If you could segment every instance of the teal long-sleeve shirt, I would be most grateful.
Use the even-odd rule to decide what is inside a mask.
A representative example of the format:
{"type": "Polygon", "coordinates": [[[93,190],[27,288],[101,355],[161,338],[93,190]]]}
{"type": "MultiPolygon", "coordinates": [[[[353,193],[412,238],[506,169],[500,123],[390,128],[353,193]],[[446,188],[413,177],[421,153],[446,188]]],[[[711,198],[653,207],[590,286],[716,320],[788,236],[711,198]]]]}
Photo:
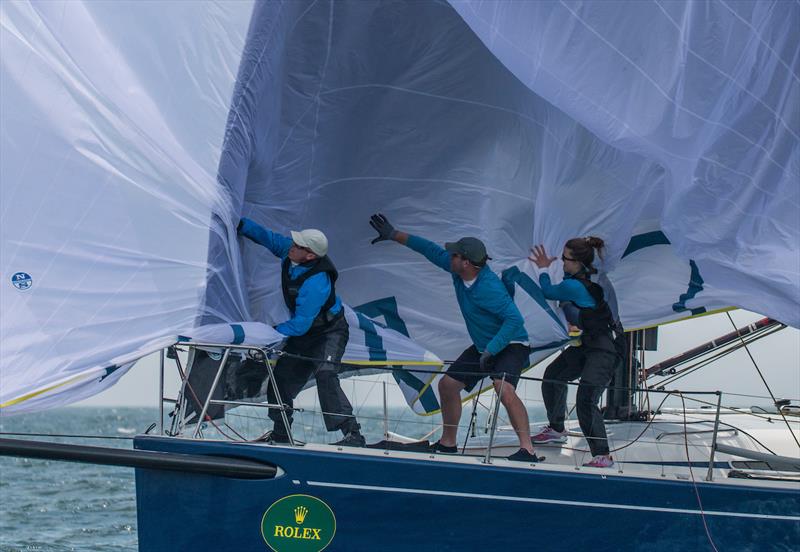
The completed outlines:
{"type": "MultiPolygon", "coordinates": [[[[328,298],[331,288],[330,279],[327,273],[318,273],[306,280],[300,288],[297,299],[295,311],[290,319],[276,326],[277,331],[287,336],[298,336],[306,334],[328,298]]],[[[243,217],[240,234],[265,247],[282,260],[286,258],[292,243],[292,238],[274,232],[265,228],[251,220],[243,217]]],[[[295,280],[310,268],[299,265],[292,265],[289,270],[289,277],[295,280]]],[[[341,300],[337,294],[336,301],[330,310],[330,314],[337,314],[342,308],[341,300]]]]}
{"type": "Polygon", "coordinates": [[[450,271],[450,254],[442,247],[419,236],[409,235],[406,246],[421,254],[438,267],[451,274],[457,300],[472,342],[480,352],[487,351],[493,355],[499,354],[510,342],[527,342],[529,338],[524,327],[524,320],[500,279],[488,266],[483,267],[472,285],[468,288],[461,277],[450,271]]]}
{"type": "Polygon", "coordinates": [[[595,308],[596,302],[583,284],[577,280],[571,277],[565,277],[563,281],[557,285],[553,285],[547,273],[542,273],[539,277],[540,286],[545,297],[550,300],[555,300],[573,303],[579,307],[586,308],[595,308]]]}

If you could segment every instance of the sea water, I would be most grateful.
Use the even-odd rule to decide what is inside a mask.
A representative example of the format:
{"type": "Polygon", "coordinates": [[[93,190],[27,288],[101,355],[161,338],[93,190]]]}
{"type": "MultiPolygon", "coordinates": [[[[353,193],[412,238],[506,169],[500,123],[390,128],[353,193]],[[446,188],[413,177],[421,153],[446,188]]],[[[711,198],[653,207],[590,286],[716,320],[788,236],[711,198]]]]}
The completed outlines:
{"type": "MultiPolygon", "coordinates": [[[[0,457],[0,551],[82,551],[137,550],[137,521],[134,470],[130,468],[6,457],[0,457]]],[[[126,448],[132,448],[132,437],[143,432],[153,423],[158,421],[159,411],[154,408],[123,408],[71,407],[33,414],[0,417],[0,438],[27,438],[67,443],[126,448]],[[7,433],[79,435],[84,437],[64,437],[14,436],[7,433]],[[99,439],[90,437],[109,437],[113,439],[99,439]]],[[[438,438],[437,428],[441,422],[439,416],[421,417],[402,407],[389,410],[388,431],[419,438],[433,431],[432,440],[438,438]]],[[[221,431],[231,434],[233,430],[250,440],[272,425],[265,420],[264,409],[249,408],[237,414],[229,415],[227,421],[230,427],[220,425],[221,431]]],[[[325,432],[320,415],[307,412],[296,413],[294,428],[297,438],[311,442],[329,442],[342,436],[325,432]]],[[[385,424],[382,407],[363,407],[356,413],[369,443],[382,439],[385,424]]],[[[486,418],[486,409],[480,409],[477,426],[483,430],[486,418]]],[[[469,424],[469,404],[462,417],[462,424],[469,424]]],[[[204,434],[212,437],[216,428],[207,427],[204,434]]]]}
{"type": "MultiPolygon", "coordinates": [[[[137,550],[135,486],[134,469],[87,464],[0,457],[0,549],[4,551],[137,550]]],[[[132,448],[132,438],[135,433],[144,431],[158,416],[157,409],[141,408],[64,408],[46,412],[0,418],[0,432],[7,433],[75,434],[93,436],[111,436],[119,439],[59,438],[35,437],[30,438],[58,442],[126,448],[132,448]]],[[[1,435],[6,438],[22,438],[12,435],[1,435]]]]}

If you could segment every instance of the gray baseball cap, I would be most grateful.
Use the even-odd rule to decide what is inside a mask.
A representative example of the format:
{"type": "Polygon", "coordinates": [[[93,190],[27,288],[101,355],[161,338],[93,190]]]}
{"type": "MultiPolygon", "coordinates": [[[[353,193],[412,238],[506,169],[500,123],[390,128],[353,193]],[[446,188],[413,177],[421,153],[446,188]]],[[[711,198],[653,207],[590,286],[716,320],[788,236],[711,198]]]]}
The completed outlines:
{"type": "Polygon", "coordinates": [[[477,238],[471,237],[464,237],[455,242],[449,242],[445,243],[445,248],[448,252],[457,254],[465,258],[477,266],[481,266],[485,264],[487,260],[492,259],[487,254],[486,248],[483,242],[477,238]]]}

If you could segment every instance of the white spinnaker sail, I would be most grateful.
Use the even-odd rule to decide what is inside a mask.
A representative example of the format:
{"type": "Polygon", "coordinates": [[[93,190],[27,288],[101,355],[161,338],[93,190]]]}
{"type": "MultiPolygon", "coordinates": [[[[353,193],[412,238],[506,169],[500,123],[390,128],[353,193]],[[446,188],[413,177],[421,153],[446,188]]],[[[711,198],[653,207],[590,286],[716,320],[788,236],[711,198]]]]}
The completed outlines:
{"type": "Polygon", "coordinates": [[[134,359],[166,345],[193,326],[205,288],[207,247],[213,214],[230,213],[230,201],[215,182],[234,81],[249,22],[250,4],[103,2],[59,2],[1,2],[0,7],[0,100],[2,205],[1,302],[0,404],[4,413],[48,408],[95,394],[117,379],[134,359]],[[31,284],[21,289],[12,281],[14,276],[31,284]]]}
{"type": "MultiPolygon", "coordinates": [[[[627,229],[633,229],[643,220],[653,220],[673,245],[675,255],[685,261],[694,260],[703,279],[715,288],[702,293],[708,300],[765,313],[797,328],[800,323],[800,217],[796,216],[800,208],[800,6],[795,2],[592,2],[571,1],[486,3],[475,0],[453,0],[451,4],[498,59],[525,85],[612,147],[647,158],[637,179],[621,185],[648,200],[646,204],[616,203],[616,217],[628,219],[627,229]]],[[[607,228],[601,210],[593,218],[583,210],[577,219],[557,219],[577,207],[567,191],[566,202],[537,203],[534,234],[538,240],[559,242],[575,232],[607,228]],[[554,209],[560,216],[545,216],[554,209]]],[[[570,178],[544,180],[540,194],[560,194],[574,185],[570,178]]],[[[627,248],[625,239],[613,242],[612,262],[627,248]]]]}
{"type": "MultiPolygon", "coordinates": [[[[532,243],[545,243],[556,256],[566,239],[591,233],[605,238],[609,246],[605,266],[616,289],[624,324],[636,327],[690,315],[695,310],[742,306],[800,326],[799,229],[798,212],[800,59],[797,3],[489,3],[319,2],[191,3],[4,2],[0,7],[2,201],[0,402],[4,412],[46,408],[96,393],[121,375],[131,361],[199,325],[252,320],[274,324],[282,314],[277,261],[261,247],[234,238],[235,222],[241,214],[279,231],[317,226],[328,234],[344,300],[355,308],[390,301],[410,338],[442,358],[452,359],[469,344],[448,276],[411,251],[393,244],[370,245],[369,214],[382,210],[400,228],[440,242],[472,234],[487,242],[495,271],[522,265],[532,243]]],[[[566,336],[544,307],[521,298],[533,346],[558,342],[566,336]]]]}

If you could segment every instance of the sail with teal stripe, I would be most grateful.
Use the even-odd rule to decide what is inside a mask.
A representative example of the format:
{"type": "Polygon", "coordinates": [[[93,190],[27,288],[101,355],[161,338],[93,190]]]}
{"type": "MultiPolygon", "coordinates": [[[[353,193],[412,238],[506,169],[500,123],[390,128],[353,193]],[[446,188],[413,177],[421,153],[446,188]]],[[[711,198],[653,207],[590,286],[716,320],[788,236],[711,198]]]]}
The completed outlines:
{"type": "MultiPolygon", "coordinates": [[[[314,227],[326,232],[339,277],[336,286],[352,320],[351,359],[406,367],[397,380],[417,413],[436,410],[436,376],[414,375],[412,363],[455,359],[470,343],[448,274],[404,246],[371,242],[370,214],[382,211],[398,228],[441,244],[471,235],[485,241],[495,273],[506,274],[538,358],[562,347],[568,337],[559,305],[541,299],[536,270],[526,261],[531,245],[542,243],[558,258],[567,239],[596,234],[608,243],[600,270],[616,291],[619,315],[627,329],[642,328],[738,306],[800,328],[800,37],[798,2],[537,2],[458,0],[439,2],[296,0],[289,2],[97,2],[85,0],[0,1],[0,409],[5,413],[39,410],[75,402],[113,385],[141,358],[203,328],[220,328],[235,342],[250,323],[271,327],[286,320],[277,259],[259,245],[237,238],[236,226],[243,215],[280,233],[314,227]]],[[[562,278],[560,260],[548,269],[554,283],[562,278]]]]}

